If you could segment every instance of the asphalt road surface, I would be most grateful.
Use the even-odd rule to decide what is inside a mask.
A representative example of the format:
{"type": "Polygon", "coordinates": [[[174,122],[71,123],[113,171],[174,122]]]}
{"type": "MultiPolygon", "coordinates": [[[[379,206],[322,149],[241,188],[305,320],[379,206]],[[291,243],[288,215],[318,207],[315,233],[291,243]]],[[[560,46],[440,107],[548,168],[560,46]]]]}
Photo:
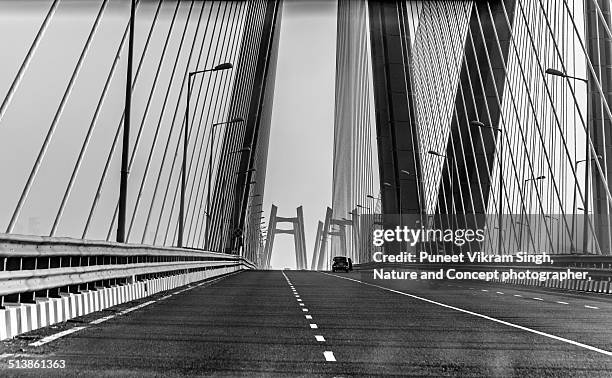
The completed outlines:
{"type": "MultiPolygon", "coordinates": [[[[531,290],[515,286],[456,281],[416,282],[372,280],[371,272],[343,274],[293,271],[251,271],[229,276],[210,284],[160,298],[137,309],[83,324],[82,329],[39,346],[29,346],[24,350],[30,359],[65,360],[66,369],[46,370],[44,374],[98,376],[118,375],[131,376],[157,375],[162,376],[200,375],[294,376],[298,375],[365,376],[388,374],[428,376],[612,376],[612,300],[602,295],[580,295],[548,290],[531,290]]],[[[42,370],[8,369],[0,375],[22,373],[43,374],[42,370]]]]}

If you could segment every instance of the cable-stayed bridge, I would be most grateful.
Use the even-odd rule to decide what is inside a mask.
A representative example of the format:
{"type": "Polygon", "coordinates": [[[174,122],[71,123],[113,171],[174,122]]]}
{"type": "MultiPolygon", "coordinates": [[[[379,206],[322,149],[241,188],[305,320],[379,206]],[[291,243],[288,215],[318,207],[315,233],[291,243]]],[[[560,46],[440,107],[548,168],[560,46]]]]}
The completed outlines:
{"type": "MultiPolygon", "coordinates": [[[[0,1],[0,35],[4,35],[0,82],[0,213],[2,269],[0,273],[2,366],[10,375],[63,369],[70,374],[158,375],[375,375],[384,374],[506,376],[610,375],[612,344],[609,319],[612,269],[610,219],[612,199],[608,177],[610,164],[612,24],[609,0],[371,1],[338,0],[335,97],[332,202],[319,226],[314,246],[305,246],[302,207],[295,218],[278,217],[273,205],[269,232],[265,229],[263,201],[283,1],[100,0],[83,2],[56,0],[30,2],[0,1]],[[387,267],[397,272],[436,273],[436,266],[408,262],[382,263],[373,256],[396,256],[408,244],[375,245],[376,232],[396,227],[485,230],[481,241],[448,247],[441,243],[418,243],[417,250],[450,259],[468,252],[481,251],[487,256],[550,255],[555,260],[548,272],[585,271],[590,278],[481,280],[379,280],[371,271],[387,267]],[[294,233],[298,271],[270,270],[273,233],[294,233]],[[350,258],[355,270],[347,274],[329,273],[335,255],[350,258]],[[294,230],[276,230],[276,222],[293,222],[294,230]]],[[[503,268],[543,272],[532,260],[503,268]]],[[[458,272],[498,270],[497,264],[482,263],[458,272]]]]}

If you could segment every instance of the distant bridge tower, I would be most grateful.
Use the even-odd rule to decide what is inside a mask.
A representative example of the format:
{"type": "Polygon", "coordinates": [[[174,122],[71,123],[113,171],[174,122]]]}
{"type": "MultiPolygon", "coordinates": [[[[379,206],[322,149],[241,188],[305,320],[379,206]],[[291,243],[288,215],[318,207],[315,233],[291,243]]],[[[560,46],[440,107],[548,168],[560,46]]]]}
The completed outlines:
{"type": "Polygon", "coordinates": [[[297,208],[297,217],[281,217],[277,216],[277,206],[273,205],[272,206],[269,219],[268,230],[268,234],[264,251],[264,260],[266,269],[270,267],[272,248],[273,250],[274,239],[276,234],[290,234],[294,236],[296,259],[296,265],[297,269],[307,269],[307,261],[304,229],[303,210],[302,206],[297,208]],[[277,229],[276,226],[278,222],[285,222],[292,223],[293,229],[288,230],[284,229],[277,229]]]}
{"type": "Polygon", "coordinates": [[[336,219],[332,217],[333,211],[331,208],[327,208],[326,216],[324,222],[319,222],[315,243],[315,248],[313,254],[312,269],[324,270],[326,260],[327,242],[330,236],[338,236],[340,239],[340,250],[339,255],[350,257],[355,263],[358,256],[357,250],[361,248],[359,238],[359,216],[355,211],[351,212],[352,219],[336,219]],[[347,242],[346,226],[351,226],[353,239],[352,250],[348,251],[347,242]],[[332,226],[337,226],[336,230],[332,231],[332,226]]]}

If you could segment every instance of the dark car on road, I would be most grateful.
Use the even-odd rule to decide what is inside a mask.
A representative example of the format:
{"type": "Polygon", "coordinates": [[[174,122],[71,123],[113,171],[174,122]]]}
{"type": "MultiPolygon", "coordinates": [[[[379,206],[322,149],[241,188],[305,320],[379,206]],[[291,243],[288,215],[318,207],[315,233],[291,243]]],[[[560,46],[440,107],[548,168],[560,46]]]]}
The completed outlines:
{"type": "Polygon", "coordinates": [[[351,259],[344,256],[337,256],[333,258],[332,271],[332,272],[343,271],[347,272],[347,273],[353,269],[352,267],[352,263],[351,259]]]}

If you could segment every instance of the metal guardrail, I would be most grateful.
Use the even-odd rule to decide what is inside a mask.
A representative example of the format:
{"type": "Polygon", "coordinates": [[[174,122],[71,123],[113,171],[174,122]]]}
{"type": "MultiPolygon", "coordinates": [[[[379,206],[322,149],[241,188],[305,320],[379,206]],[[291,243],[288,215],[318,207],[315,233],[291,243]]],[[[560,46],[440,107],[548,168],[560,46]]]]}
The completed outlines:
{"type": "Polygon", "coordinates": [[[239,256],[220,253],[187,249],[74,239],[0,234],[0,294],[3,302],[32,302],[38,297],[47,297],[61,292],[76,293],[80,291],[172,275],[229,267],[238,267],[242,269],[252,269],[256,266],[251,262],[239,256]]]}
{"type": "Polygon", "coordinates": [[[354,265],[354,269],[361,270],[387,268],[397,268],[429,270],[452,267],[458,270],[469,271],[491,271],[496,269],[500,271],[511,270],[523,270],[528,269],[534,271],[563,271],[567,269],[578,270],[587,272],[592,279],[612,281],[612,256],[590,255],[550,255],[554,263],[537,265],[528,263],[502,264],[483,264],[471,263],[441,264],[401,263],[391,263],[369,262],[354,265]]]}

